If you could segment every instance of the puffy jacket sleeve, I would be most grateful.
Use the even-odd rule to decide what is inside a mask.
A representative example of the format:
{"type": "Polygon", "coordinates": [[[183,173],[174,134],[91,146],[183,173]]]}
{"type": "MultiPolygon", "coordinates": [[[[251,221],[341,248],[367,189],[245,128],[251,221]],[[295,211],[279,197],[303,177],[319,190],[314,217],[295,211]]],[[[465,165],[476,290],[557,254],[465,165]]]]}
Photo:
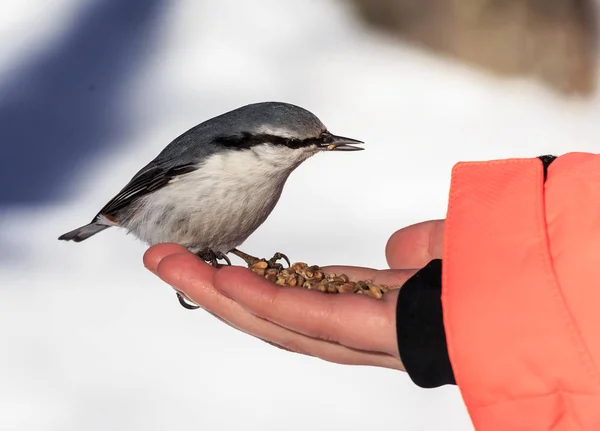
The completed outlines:
{"type": "Polygon", "coordinates": [[[449,356],[455,378],[477,431],[548,430],[600,430],[600,155],[571,153],[555,159],[548,169],[546,182],[541,160],[537,159],[515,159],[478,163],[461,163],[454,166],[445,229],[442,277],[443,320],[449,356]]]}

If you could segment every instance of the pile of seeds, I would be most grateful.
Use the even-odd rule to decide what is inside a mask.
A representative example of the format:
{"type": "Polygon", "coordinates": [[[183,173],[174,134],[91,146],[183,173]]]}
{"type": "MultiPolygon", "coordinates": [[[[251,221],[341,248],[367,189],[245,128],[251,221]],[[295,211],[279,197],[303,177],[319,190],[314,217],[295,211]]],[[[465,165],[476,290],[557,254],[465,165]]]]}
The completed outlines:
{"type": "Polygon", "coordinates": [[[350,281],[348,276],[344,274],[326,273],[317,265],[310,266],[302,262],[293,263],[290,267],[279,270],[275,268],[269,268],[267,261],[260,261],[248,267],[255,273],[280,286],[300,287],[325,293],[335,294],[338,293],[352,293],[372,297],[380,300],[383,297],[384,293],[395,288],[385,285],[378,285],[369,280],[361,281],[350,281]]]}

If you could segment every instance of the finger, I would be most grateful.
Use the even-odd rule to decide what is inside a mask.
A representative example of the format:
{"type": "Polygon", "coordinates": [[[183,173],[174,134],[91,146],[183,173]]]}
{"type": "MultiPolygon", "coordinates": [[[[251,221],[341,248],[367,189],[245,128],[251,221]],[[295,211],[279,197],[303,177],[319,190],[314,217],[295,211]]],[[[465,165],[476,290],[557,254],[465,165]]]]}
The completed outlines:
{"type": "Polygon", "coordinates": [[[258,338],[262,341],[272,346],[285,351],[293,353],[297,353],[299,352],[295,352],[283,346],[277,344],[271,341],[264,339],[258,338]]]}
{"type": "MultiPolygon", "coordinates": [[[[299,334],[256,316],[247,311],[238,303],[220,294],[212,285],[212,279],[217,270],[196,259],[195,261],[182,254],[167,256],[158,266],[158,274],[165,282],[174,286],[182,291],[195,302],[219,319],[233,327],[284,349],[338,363],[352,365],[368,365],[392,368],[403,370],[403,366],[399,359],[384,354],[361,351],[321,340],[315,339],[299,334]],[[206,271],[207,267],[211,272],[206,271]]],[[[258,278],[267,284],[271,282],[258,278]]]]}
{"type": "Polygon", "coordinates": [[[431,261],[432,259],[441,258],[442,254],[442,245],[444,229],[444,220],[432,220],[403,228],[394,233],[390,238],[386,246],[386,255],[389,266],[394,269],[411,268],[421,268],[431,261]]]}
{"type": "Polygon", "coordinates": [[[346,274],[351,281],[365,281],[369,280],[377,284],[383,284],[392,287],[400,287],[417,271],[416,269],[412,270],[378,270],[370,268],[351,266],[330,266],[322,268],[324,273],[346,274]]]}
{"type": "Polygon", "coordinates": [[[156,267],[156,274],[164,281],[171,285],[177,290],[186,294],[190,291],[199,290],[209,291],[216,295],[218,294],[212,285],[212,281],[217,269],[206,263],[190,252],[185,253],[181,252],[168,255],[162,258],[158,263],[156,267]]]}
{"type": "Polygon", "coordinates": [[[296,332],[307,336],[337,343],[356,349],[381,352],[397,356],[395,324],[395,306],[397,291],[391,291],[386,294],[388,301],[379,301],[372,298],[350,294],[330,295],[298,288],[280,288],[244,269],[229,267],[221,270],[215,275],[214,282],[215,287],[255,315],[296,332]]]}
{"type": "MultiPolygon", "coordinates": [[[[276,336],[271,340],[261,338],[255,334],[250,334],[260,339],[270,345],[276,347],[285,351],[297,353],[344,365],[358,365],[382,367],[404,371],[406,371],[402,363],[398,358],[382,353],[366,352],[349,348],[341,345],[314,339],[308,337],[280,327],[270,322],[262,320],[269,325],[274,326],[290,334],[283,337],[276,336]],[[282,341],[273,341],[281,338],[282,341]]],[[[259,319],[255,316],[251,316],[257,319],[259,319]]]]}
{"type": "Polygon", "coordinates": [[[156,273],[156,269],[160,261],[164,258],[169,255],[181,253],[191,253],[184,247],[180,245],[172,243],[162,243],[149,248],[144,254],[143,258],[143,262],[146,268],[150,270],[151,272],[156,273]]]}

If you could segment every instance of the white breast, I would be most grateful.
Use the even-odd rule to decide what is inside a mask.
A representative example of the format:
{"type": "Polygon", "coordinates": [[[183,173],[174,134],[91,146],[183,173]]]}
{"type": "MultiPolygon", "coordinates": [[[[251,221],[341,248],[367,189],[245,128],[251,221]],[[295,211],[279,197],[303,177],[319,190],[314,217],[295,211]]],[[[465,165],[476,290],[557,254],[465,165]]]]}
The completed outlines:
{"type": "Polygon", "coordinates": [[[310,156],[301,150],[275,148],[264,145],[248,150],[240,150],[211,156],[194,171],[176,178],[166,186],[140,200],[136,215],[123,226],[136,236],[151,245],[164,242],[177,242],[197,252],[207,247],[215,251],[227,252],[238,246],[263,223],[276,205],[289,174],[305,159],[310,156]]]}

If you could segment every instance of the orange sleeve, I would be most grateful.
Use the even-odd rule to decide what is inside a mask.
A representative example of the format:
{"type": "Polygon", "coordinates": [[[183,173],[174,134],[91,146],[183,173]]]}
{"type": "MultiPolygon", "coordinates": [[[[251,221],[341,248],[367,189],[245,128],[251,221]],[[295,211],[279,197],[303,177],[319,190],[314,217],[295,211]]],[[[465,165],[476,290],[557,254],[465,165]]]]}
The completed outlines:
{"type": "Polygon", "coordinates": [[[478,163],[460,163],[454,167],[444,237],[442,299],[449,354],[457,383],[477,431],[548,430],[600,430],[600,154],[570,153],[556,159],[549,167],[545,183],[541,160],[537,159],[516,159],[478,163]]]}

